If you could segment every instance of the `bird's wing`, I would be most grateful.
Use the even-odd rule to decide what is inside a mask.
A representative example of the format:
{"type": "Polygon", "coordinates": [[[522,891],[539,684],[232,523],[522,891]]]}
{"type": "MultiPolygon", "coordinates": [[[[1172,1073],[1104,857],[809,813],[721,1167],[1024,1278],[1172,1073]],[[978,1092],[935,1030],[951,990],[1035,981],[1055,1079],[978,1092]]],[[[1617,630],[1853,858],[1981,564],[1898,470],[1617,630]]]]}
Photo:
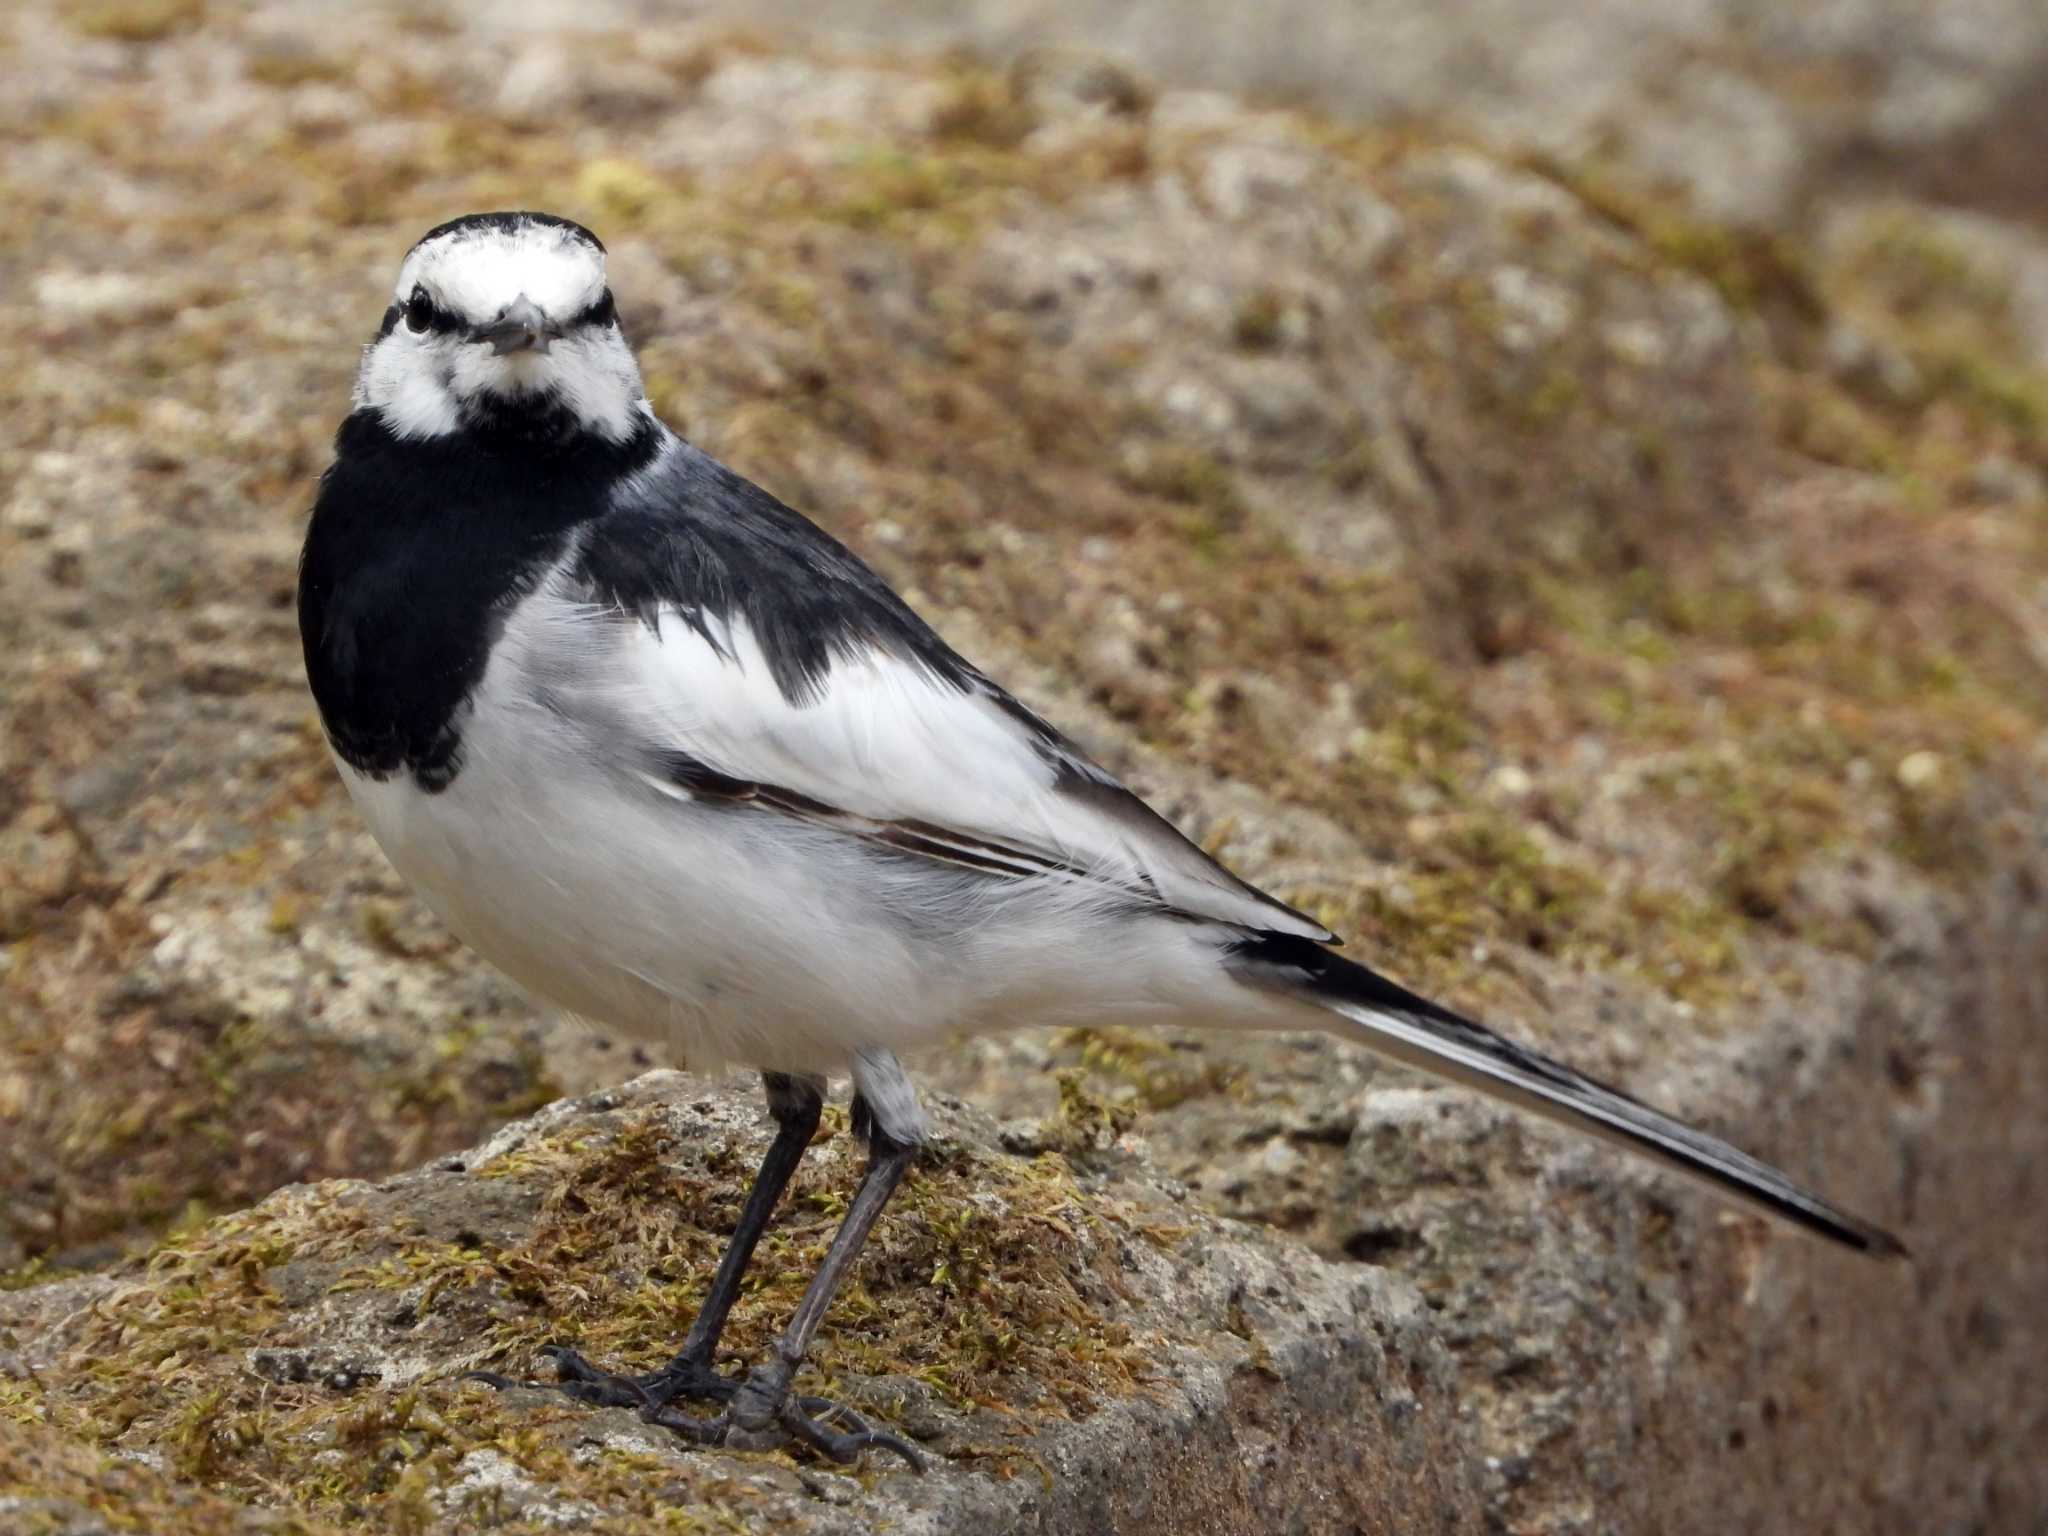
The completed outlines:
{"type": "Polygon", "coordinates": [[[826,823],[901,851],[1008,875],[1051,875],[1109,883],[1140,901],[1187,915],[1328,942],[1328,930],[1225,870],[1039,717],[954,653],[853,554],[757,488],[679,443],[660,474],[635,489],[635,499],[590,530],[559,591],[558,621],[573,627],[548,643],[558,655],[589,655],[599,634],[604,659],[559,685],[564,708],[603,711],[638,758],[633,770],[671,793],[826,823]]]}

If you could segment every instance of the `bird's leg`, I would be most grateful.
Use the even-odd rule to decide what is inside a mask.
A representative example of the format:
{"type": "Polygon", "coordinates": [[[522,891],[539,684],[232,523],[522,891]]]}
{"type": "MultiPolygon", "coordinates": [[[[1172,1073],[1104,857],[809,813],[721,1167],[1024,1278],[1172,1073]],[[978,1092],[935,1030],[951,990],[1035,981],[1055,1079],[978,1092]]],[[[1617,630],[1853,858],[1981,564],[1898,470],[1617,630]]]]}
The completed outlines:
{"type": "Polygon", "coordinates": [[[679,1394],[727,1402],[739,1383],[716,1374],[711,1365],[727,1317],[738,1296],[742,1277],[774,1211],[819,1123],[823,1101],[822,1087],[816,1080],[777,1073],[763,1073],[769,1109],[779,1126],[705,1297],[677,1355],[658,1374],[660,1382],[654,1393],[663,1404],[679,1394]]]}
{"type": "MultiPolygon", "coordinates": [[[[823,1101],[822,1083],[814,1078],[769,1072],[762,1074],[769,1109],[778,1126],[705,1297],[677,1355],[658,1371],[632,1377],[603,1371],[566,1346],[549,1346],[543,1351],[555,1364],[559,1390],[584,1402],[639,1408],[643,1415],[700,1440],[721,1437],[723,1425],[692,1420],[668,1408],[678,1396],[723,1403],[731,1400],[740,1383],[715,1373],[712,1364],[718,1341],[750,1260],[819,1123],[823,1101]]],[[[474,1377],[502,1387],[520,1383],[493,1373],[477,1372],[474,1377]]]]}
{"type": "Polygon", "coordinates": [[[842,1279],[852,1266],[873,1225],[915,1156],[916,1143],[894,1139],[875,1120],[862,1097],[855,1097],[854,1126],[868,1130],[871,1156],[865,1175],[821,1265],[785,1330],[771,1348],[769,1359],[748,1374],[731,1399],[729,1415],[734,1427],[755,1432],[779,1426],[837,1461],[852,1462],[870,1447],[892,1450],[922,1472],[921,1455],[899,1436],[871,1428],[851,1411],[822,1399],[794,1396],[793,1379],[842,1279]],[[830,1428],[828,1419],[847,1425],[842,1431],[830,1428]]]}
{"type": "MultiPolygon", "coordinates": [[[[566,1348],[550,1348],[561,1379],[554,1388],[584,1402],[638,1408],[644,1418],[704,1445],[724,1444],[733,1429],[754,1433],[779,1431],[845,1463],[871,1448],[889,1449],[922,1472],[923,1458],[905,1439],[870,1427],[857,1413],[825,1399],[794,1394],[793,1379],[839,1286],[925,1136],[925,1122],[910,1081],[891,1053],[875,1050],[857,1054],[853,1128],[869,1142],[870,1160],[862,1181],[818,1272],[767,1360],[740,1380],[718,1376],[711,1368],[713,1352],[748,1261],[819,1120],[823,1086],[814,1079],[764,1074],[779,1127],[705,1301],[676,1358],[659,1371],[633,1377],[603,1373],[566,1348]],[[675,1398],[688,1395],[728,1405],[711,1419],[692,1418],[671,1406],[675,1398]]],[[[528,1385],[490,1372],[470,1374],[497,1387],[528,1385]]]]}

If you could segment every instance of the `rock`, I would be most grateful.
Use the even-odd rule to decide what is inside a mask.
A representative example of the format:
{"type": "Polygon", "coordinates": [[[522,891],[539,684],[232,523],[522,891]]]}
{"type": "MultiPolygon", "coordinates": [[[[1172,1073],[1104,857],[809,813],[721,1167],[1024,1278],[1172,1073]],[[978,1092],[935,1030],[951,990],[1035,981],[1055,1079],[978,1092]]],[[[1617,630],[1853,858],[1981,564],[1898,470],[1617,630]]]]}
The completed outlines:
{"type": "Polygon", "coordinates": [[[9,826],[0,829],[0,939],[18,938],[29,930],[39,909],[61,901],[73,891],[82,874],[82,851],[74,833],[52,807],[39,807],[22,814],[9,826]]]}
{"type": "MultiPolygon", "coordinates": [[[[1445,122],[1477,129],[1495,141],[1616,163],[1644,181],[1683,187],[1693,203],[1719,217],[1767,226],[1801,218],[1803,198],[1845,162],[1876,178],[1929,180],[1947,201],[2025,203],[2030,165],[2040,164],[2039,74],[2048,60],[2048,14],[2026,0],[1873,0],[1761,10],[1740,0],[1690,0],[1648,8],[1616,0],[1569,7],[1519,0],[1419,10],[1398,0],[1288,0],[1251,11],[1212,0],[1155,0],[1103,9],[1073,0],[981,0],[967,4],[835,4],[825,25],[838,34],[928,48],[963,47],[1010,59],[1052,37],[1168,82],[1312,103],[1350,119],[1445,122]]],[[[818,18],[794,0],[770,0],[731,10],[749,23],[815,28],[818,18]]]]}
{"type": "MultiPolygon", "coordinates": [[[[1449,1367],[1412,1292],[1373,1269],[1325,1263],[1193,1210],[1128,1161],[1079,1181],[1056,1154],[1028,1159],[996,1150],[992,1124],[955,1104],[938,1104],[939,1143],[878,1228],[844,1310],[817,1350],[823,1384],[915,1434],[934,1463],[924,1479],[877,1458],[855,1479],[775,1457],[697,1450],[619,1410],[588,1410],[532,1389],[501,1394],[458,1379],[465,1368],[526,1370],[546,1338],[579,1336],[615,1358],[657,1358],[669,1347],[766,1139],[763,1115],[743,1095],[661,1072],[584,1103],[563,1102],[441,1165],[380,1183],[291,1188],[168,1249],[141,1272],[53,1284],[0,1300],[0,1331],[24,1340],[13,1402],[33,1419],[112,1426],[117,1454],[148,1466],[203,1459],[210,1485],[265,1504],[290,1483],[311,1517],[378,1507],[420,1532],[465,1531],[483,1513],[546,1526],[653,1532],[696,1512],[783,1531],[1047,1530],[1346,1529],[1381,1517],[1440,1530],[1479,1529],[1453,1413],[1428,1405],[1449,1367]],[[210,1343],[167,1380],[155,1375],[160,1350],[197,1327],[210,1343]],[[165,1310],[158,1288],[175,1271],[184,1300],[165,1310]],[[977,1338],[977,1366],[943,1344],[977,1338]],[[586,1277],[559,1287],[570,1252],[586,1277]]],[[[758,1352],[858,1175],[858,1149],[841,1126],[821,1142],[756,1263],[771,1284],[737,1311],[727,1345],[758,1352]]]]}
{"type": "Polygon", "coordinates": [[[1993,502],[2039,504],[2048,500],[2048,479],[2040,471],[2006,456],[1994,454],[1979,461],[1971,470],[1970,483],[1977,494],[1993,502]]]}
{"type": "Polygon", "coordinates": [[[36,275],[33,294],[38,308],[52,319],[133,321],[163,306],[162,287],[133,273],[114,271],[91,273],[63,270],[49,270],[36,275]]]}

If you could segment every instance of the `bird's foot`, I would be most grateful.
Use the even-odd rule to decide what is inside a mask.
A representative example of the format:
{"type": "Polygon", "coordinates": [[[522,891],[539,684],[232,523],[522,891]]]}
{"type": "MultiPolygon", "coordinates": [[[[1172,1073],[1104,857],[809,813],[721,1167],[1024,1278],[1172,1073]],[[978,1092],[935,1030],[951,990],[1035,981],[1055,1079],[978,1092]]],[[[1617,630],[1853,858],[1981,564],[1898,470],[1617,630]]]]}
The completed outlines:
{"type": "Polygon", "coordinates": [[[680,1398],[723,1404],[729,1403],[740,1386],[741,1378],[722,1376],[712,1368],[708,1356],[681,1354],[657,1371],[631,1377],[603,1371],[589,1363],[579,1352],[556,1344],[541,1351],[554,1364],[558,1376],[557,1389],[579,1400],[606,1405],[629,1406],[658,1411],[680,1398]]]}
{"type": "Polygon", "coordinates": [[[873,1427],[856,1411],[823,1397],[795,1395],[789,1383],[793,1372],[779,1362],[759,1368],[744,1378],[720,1376],[703,1360],[682,1355],[658,1371],[634,1375],[606,1372],[592,1365],[576,1351],[563,1346],[547,1346],[543,1352],[555,1365],[557,1381],[525,1380],[482,1370],[465,1376],[500,1389],[523,1387],[557,1391],[587,1404],[634,1408],[642,1419],[705,1447],[725,1445],[737,1429],[742,1440],[765,1445],[795,1439],[839,1463],[854,1463],[869,1449],[891,1450],[921,1474],[925,1469],[922,1455],[902,1437],[873,1427]],[[723,1409],[707,1419],[684,1413],[672,1406],[682,1397],[715,1403],[723,1409]]]}
{"type": "Polygon", "coordinates": [[[730,1401],[739,1388],[740,1379],[723,1376],[712,1369],[708,1359],[684,1353],[657,1371],[631,1375],[605,1371],[591,1364],[576,1350],[560,1345],[548,1345],[541,1353],[553,1363],[557,1375],[554,1381],[522,1379],[486,1371],[469,1372],[465,1379],[478,1380],[498,1389],[521,1387],[555,1391],[591,1405],[625,1407],[637,1410],[643,1420],[664,1426],[701,1444],[717,1444],[723,1440],[727,1417],[723,1412],[707,1419],[684,1414],[673,1406],[678,1399],[690,1399],[722,1405],[730,1401]]]}
{"type": "Polygon", "coordinates": [[[924,1458],[909,1442],[894,1433],[872,1427],[855,1410],[821,1397],[796,1395],[792,1389],[793,1365],[778,1357],[752,1371],[738,1387],[727,1413],[735,1427],[750,1434],[781,1432],[839,1463],[853,1464],[869,1449],[887,1450],[902,1458],[915,1472],[924,1473],[924,1458]]]}

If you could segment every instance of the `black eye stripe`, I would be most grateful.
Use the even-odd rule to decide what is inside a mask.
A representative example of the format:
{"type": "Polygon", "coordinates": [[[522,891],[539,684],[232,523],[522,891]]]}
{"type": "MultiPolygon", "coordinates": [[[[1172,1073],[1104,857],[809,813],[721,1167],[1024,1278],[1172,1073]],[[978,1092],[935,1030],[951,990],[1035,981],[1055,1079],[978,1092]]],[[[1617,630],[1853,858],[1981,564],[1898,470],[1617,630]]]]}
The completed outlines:
{"type": "MultiPolygon", "coordinates": [[[[402,321],[412,333],[460,333],[469,329],[458,317],[436,304],[423,285],[416,284],[410,295],[402,302],[394,302],[386,311],[378,333],[380,337],[389,335],[402,321]]],[[[598,298],[573,317],[566,328],[611,325],[616,319],[615,300],[610,288],[606,288],[598,298]]]]}
{"type": "Polygon", "coordinates": [[[408,328],[417,333],[429,331],[448,333],[461,329],[460,320],[435,304],[423,285],[417,283],[401,309],[408,328]]]}
{"type": "Polygon", "coordinates": [[[615,319],[616,311],[612,291],[607,287],[599,298],[574,317],[571,326],[596,325],[608,325],[615,319]]]}

